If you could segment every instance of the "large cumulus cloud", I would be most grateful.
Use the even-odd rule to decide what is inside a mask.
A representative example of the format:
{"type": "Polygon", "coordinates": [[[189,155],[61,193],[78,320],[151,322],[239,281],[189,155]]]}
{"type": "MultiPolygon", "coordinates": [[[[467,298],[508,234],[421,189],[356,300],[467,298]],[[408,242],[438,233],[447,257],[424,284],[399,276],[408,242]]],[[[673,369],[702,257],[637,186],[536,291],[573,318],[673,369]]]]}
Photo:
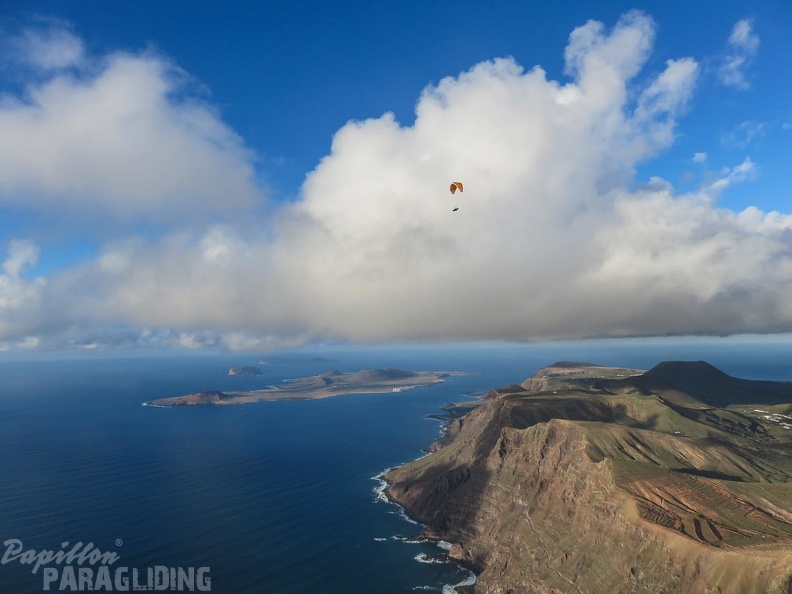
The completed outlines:
{"type": "Polygon", "coordinates": [[[695,90],[699,66],[691,57],[669,60],[659,72],[641,72],[652,50],[655,27],[649,16],[635,12],[627,14],[610,30],[594,20],[572,31],[565,53],[568,82],[551,81],[539,66],[526,71],[511,57],[484,62],[424,90],[417,104],[415,123],[402,126],[391,113],[375,119],[350,122],[335,134],[331,151],[306,178],[300,198],[253,231],[219,223],[199,232],[183,230],[155,240],[129,239],[110,244],[96,260],[47,280],[42,309],[58,307],[58,316],[42,316],[16,337],[45,333],[66,318],[75,328],[138,327],[138,339],[193,346],[220,344],[237,349],[264,348],[321,338],[364,340],[545,339],[602,336],[792,331],[792,310],[787,300],[792,269],[792,217],[751,208],[739,213],[717,207],[718,193],[751,177],[755,165],[748,157],[694,194],[679,195],[661,178],[634,189],[634,168],[672,144],[677,123],[695,90]],[[451,180],[463,180],[466,192],[451,197],[447,186],[451,180]]]}
{"type": "Polygon", "coordinates": [[[5,61],[27,69],[31,81],[22,92],[0,95],[0,204],[59,215],[77,213],[84,218],[93,213],[103,220],[139,220],[172,222],[225,213],[249,205],[259,198],[251,155],[238,135],[221,121],[215,109],[187,89],[195,85],[183,71],[153,51],[134,54],[119,52],[99,58],[86,56],[81,39],[57,24],[45,28],[26,30],[6,42],[5,61]]]}

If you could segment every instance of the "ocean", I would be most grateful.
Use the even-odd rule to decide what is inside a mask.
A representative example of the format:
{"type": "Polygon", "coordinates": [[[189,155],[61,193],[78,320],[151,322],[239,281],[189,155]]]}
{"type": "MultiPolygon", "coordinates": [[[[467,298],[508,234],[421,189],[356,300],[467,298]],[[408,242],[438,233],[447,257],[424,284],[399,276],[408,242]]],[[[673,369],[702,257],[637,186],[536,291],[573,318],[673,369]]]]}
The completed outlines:
{"type": "MultiPolygon", "coordinates": [[[[522,381],[541,367],[561,359],[647,368],[664,359],[706,360],[730,374],[755,379],[792,380],[792,342],[785,340],[660,339],[519,345],[495,343],[438,346],[318,347],[266,355],[252,354],[23,360],[0,360],[0,533],[4,554],[0,567],[0,593],[38,592],[59,590],[68,563],[49,562],[35,571],[31,556],[43,551],[68,552],[79,542],[117,557],[111,566],[139,570],[139,584],[146,585],[149,568],[207,569],[212,592],[236,594],[391,594],[419,591],[451,592],[450,586],[470,579],[468,571],[449,563],[430,562],[442,550],[435,544],[414,541],[421,529],[378,495],[378,473],[423,455],[423,449],[440,436],[442,406],[494,387],[522,381]],[[140,406],[143,401],[206,390],[253,389],[334,369],[344,372],[383,367],[471,372],[435,386],[398,393],[349,395],[313,401],[269,402],[227,407],[186,407],[167,409],[140,406]],[[230,366],[256,365],[263,358],[262,377],[227,377],[230,366]]],[[[96,579],[99,565],[84,564],[96,579]]]]}

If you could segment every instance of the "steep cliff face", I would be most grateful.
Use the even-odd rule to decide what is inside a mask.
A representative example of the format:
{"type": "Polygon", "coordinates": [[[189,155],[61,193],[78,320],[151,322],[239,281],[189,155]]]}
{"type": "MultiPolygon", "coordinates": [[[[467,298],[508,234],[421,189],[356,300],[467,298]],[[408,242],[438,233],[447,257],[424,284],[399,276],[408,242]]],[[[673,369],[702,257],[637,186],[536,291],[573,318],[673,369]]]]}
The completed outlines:
{"type": "Polygon", "coordinates": [[[731,424],[711,421],[697,435],[685,436],[676,426],[695,434],[699,423],[665,407],[655,395],[641,393],[626,385],[622,393],[587,391],[559,394],[512,393],[486,400],[479,408],[454,422],[444,440],[435,444],[435,453],[389,473],[388,495],[426,526],[424,535],[454,543],[450,555],[479,573],[476,592],[491,594],[535,592],[712,592],[740,594],[792,591],[792,498],[790,470],[773,457],[787,445],[772,426],[763,440],[727,432],[731,424]]]}

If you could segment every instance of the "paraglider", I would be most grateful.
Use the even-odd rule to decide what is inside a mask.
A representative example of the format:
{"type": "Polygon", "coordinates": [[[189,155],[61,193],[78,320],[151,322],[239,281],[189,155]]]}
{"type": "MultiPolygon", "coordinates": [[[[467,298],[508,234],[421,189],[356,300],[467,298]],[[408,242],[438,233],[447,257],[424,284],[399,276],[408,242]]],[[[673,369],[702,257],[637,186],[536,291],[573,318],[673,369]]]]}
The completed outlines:
{"type": "MultiPolygon", "coordinates": [[[[463,193],[463,186],[462,182],[460,182],[456,181],[451,183],[450,187],[450,191],[453,195],[458,190],[463,193]]],[[[460,208],[456,207],[451,212],[455,212],[459,210],[459,209],[460,208]]]]}

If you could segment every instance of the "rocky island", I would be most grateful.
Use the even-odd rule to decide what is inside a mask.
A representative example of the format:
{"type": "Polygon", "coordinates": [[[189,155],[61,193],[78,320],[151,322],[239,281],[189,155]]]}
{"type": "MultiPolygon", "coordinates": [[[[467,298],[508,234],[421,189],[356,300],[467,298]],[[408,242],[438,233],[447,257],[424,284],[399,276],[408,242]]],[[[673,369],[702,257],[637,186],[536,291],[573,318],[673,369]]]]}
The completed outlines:
{"type": "Polygon", "coordinates": [[[792,383],[735,379],[704,362],[664,362],[648,371],[600,367],[585,363],[561,362],[545,368],[522,383],[491,391],[481,406],[453,421],[430,455],[387,473],[387,495],[425,526],[423,536],[452,543],[449,557],[475,571],[478,580],[471,591],[482,594],[683,592],[732,594],[792,593],[792,383]]]}
{"type": "Polygon", "coordinates": [[[314,376],[286,381],[278,386],[252,391],[204,391],[177,397],[167,398],[144,402],[146,406],[168,407],[187,405],[231,405],[265,401],[318,399],[353,393],[377,393],[406,391],[442,382],[455,372],[413,372],[390,368],[360,371],[353,373],[343,373],[333,370],[314,376]]]}
{"type": "Polygon", "coordinates": [[[262,371],[259,367],[253,366],[244,366],[242,367],[234,367],[230,368],[228,372],[228,376],[238,376],[245,377],[262,375],[262,371]]]}

